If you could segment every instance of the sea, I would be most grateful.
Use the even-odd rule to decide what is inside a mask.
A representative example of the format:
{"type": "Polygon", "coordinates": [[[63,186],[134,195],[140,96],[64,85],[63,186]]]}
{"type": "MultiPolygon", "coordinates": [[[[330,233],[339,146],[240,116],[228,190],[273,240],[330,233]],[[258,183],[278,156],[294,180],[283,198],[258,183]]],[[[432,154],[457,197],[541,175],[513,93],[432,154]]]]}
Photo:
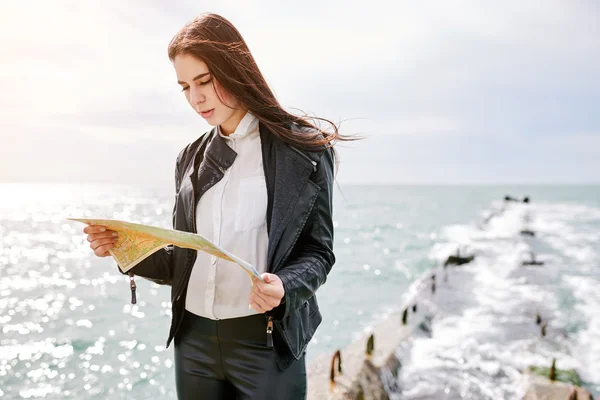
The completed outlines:
{"type": "MultiPolygon", "coordinates": [[[[332,354],[368,332],[379,322],[405,307],[411,288],[423,275],[441,267],[450,254],[474,255],[474,260],[466,265],[447,267],[437,281],[437,294],[428,300],[434,311],[427,334],[415,334],[396,351],[403,363],[390,395],[394,399],[521,399],[525,370],[532,365],[549,366],[553,358],[560,369],[576,369],[584,386],[596,396],[600,395],[600,185],[463,185],[429,186],[424,185],[368,186],[339,184],[334,192],[335,264],[325,284],[316,292],[324,319],[307,351],[308,364],[319,354],[332,354]],[[506,194],[517,198],[529,197],[530,203],[503,200],[506,194]],[[544,265],[523,266],[532,256],[544,265]],[[545,325],[545,336],[536,322],[538,314],[545,325]]],[[[82,223],[66,220],[71,217],[110,218],[170,228],[174,196],[171,189],[99,184],[0,183],[0,399],[175,399],[173,347],[165,348],[170,322],[170,288],[137,278],[137,305],[131,305],[128,278],[120,274],[113,259],[95,257],[86,240],[82,223]]]]}

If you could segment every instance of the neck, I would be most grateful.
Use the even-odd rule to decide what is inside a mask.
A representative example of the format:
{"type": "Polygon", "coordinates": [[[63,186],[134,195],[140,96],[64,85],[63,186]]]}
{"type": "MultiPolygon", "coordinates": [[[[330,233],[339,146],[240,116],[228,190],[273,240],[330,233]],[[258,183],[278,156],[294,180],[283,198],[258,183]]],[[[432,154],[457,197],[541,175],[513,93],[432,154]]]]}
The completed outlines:
{"type": "Polygon", "coordinates": [[[228,136],[232,134],[237,128],[240,122],[246,114],[248,110],[244,109],[237,109],[230,118],[219,126],[220,130],[223,135],[228,136]]]}

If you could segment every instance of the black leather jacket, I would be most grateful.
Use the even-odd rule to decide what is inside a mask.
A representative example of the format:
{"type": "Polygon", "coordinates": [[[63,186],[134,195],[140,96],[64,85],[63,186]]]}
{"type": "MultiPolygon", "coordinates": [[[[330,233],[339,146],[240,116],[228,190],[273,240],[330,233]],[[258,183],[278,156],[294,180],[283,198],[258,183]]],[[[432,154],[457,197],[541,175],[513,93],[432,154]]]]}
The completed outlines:
{"type": "MultiPolygon", "coordinates": [[[[287,144],[259,124],[264,168],[268,196],[267,217],[269,242],[267,271],[278,275],[283,282],[285,293],[282,303],[266,315],[273,323],[272,341],[279,367],[284,370],[293,360],[301,357],[322,319],[315,294],[316,290],[325,282],[335,260],[333,250],[332,192],[334,164],[331,149],[325,149],[314,152],[300,150],[287,144]]],[[[200,197],[223,177],[225,170],[230,167],[237,155],[213,129],[184,148],[177,157],[175,176],[176,194],[173,216],[173,229],[196,233],[194,209],[200,197]]],[[[171,285],[172,319],[170,332],[166,346],[170,344],[179,329],[185,306],[185,296],[191,272],[197,254],[196,250],[169,246],[155,253],[130,270],[134,274],[161,284],[171,285]]]]}

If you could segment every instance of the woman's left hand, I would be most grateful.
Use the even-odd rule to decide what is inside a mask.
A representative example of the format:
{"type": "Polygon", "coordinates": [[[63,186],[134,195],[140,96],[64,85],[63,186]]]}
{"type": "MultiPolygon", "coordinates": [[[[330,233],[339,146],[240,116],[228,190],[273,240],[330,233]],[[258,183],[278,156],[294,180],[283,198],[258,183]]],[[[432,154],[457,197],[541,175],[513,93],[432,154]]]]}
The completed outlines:
{"type": "Polygon", "coordinates": [[[285,292],[282,281],[276,274],[264,273],[261,275],[265,282],[263,282],[253,276],[253,286],[250,294],[249,301],[250,307],[260,313],[264,313],[271,310],[279,305],[285,294],[285,292]]]}

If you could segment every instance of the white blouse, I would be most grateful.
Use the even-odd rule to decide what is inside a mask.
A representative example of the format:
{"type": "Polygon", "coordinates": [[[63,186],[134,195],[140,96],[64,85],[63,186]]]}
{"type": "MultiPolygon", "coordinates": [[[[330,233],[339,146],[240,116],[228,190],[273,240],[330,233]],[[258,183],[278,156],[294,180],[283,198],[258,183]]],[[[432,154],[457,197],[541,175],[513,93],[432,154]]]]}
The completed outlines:
{"type": "MultiPolygon", "coordinates": [[[[226,170],[223,178],[203,194],[198,203],[196,213],[196,224],[198,233],[253,265],[259,273],[266,272],[268,240],[266,217],[268,199],[262,159],[261,141],[256,117],[248,112],[240,122],[235,132],[228,136],[222,135],[219,128],[218,133],[237,154],[232,166],[226,170]]],[[[197,315],[215,320],[246,316],[258,313],[248,307],[251,284],[248,274],[237,264],[217,258],[199,250],[192,271],[186,296],[185,309],[197,315]]]]}

